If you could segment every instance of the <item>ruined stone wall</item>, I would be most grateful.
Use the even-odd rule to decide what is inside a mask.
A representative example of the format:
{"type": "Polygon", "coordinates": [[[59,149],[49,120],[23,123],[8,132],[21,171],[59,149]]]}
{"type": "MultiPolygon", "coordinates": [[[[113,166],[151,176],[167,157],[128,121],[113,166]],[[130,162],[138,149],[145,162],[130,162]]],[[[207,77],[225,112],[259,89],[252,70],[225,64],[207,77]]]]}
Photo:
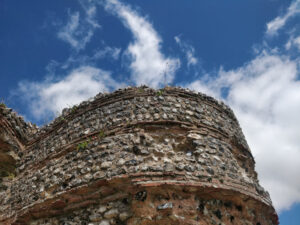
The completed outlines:
{"type": "Polygon", "coordinates": [[[76,107],[64,110],[61,116],[45,127],[37,131],[29,131],[24,142],[24,148],[19,150],[21,156],[17,163],[16,176],[10,183],[8,188],[0,192],[0,224],[99,224],[103,225],[116,224],[204,224],[278,224],[277,216],[267,192],[259,185],[254,167],[255,163],[239,125],[232,111],[225,105],[208,96],[179,88],[168,88],[156,90],[145,87],[122,89],[110,94],[100,94],[76,107]]]}
{"type": "Polygon", "coordinates": [[[16,171],[16,164],[22,157],[23,152],[25,148],[24,144],[28,142],[34,133],[37,132],[37,127],[30,123],[26,123],[23,118],[17,115],[13,110],[8,108],[2,103],[0,105],[0,191],[7,189],[7,184],[15,177],[16,171]]]}

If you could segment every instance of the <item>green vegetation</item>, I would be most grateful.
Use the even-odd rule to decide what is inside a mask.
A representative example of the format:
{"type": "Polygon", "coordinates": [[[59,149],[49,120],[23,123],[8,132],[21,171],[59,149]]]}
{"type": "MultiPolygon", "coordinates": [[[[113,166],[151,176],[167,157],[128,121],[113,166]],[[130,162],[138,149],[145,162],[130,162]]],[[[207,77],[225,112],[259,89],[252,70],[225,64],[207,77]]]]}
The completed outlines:
{"type": "Polygon", "coordinates": [[[77,150],[80,151],[78,150],[82,150],[86,148],[87,148],[87,147],[89,143],[88,139],[87,141],[82,142],[77,145],[77,150]]]}
{"type": "Polygon", "coordinates": [[[163,94],[164,90],[162,89],[156,92],[157,97],[158,96],[164,95],[163,94]]]}
{"type": "MultiPolygon", "coordinates": [[[[91,144],[92,139],[95,140],[93,139],[97,139],[97,136],[92,136],[94,137],[91,137],[82,142],[77,145],[77,149],[78,151],[81,150],[86,149],[88,146],[90,142],[91,144]]],[[[106,138],[106,135],[104,131],[102,130],[101,130],[98,135],[99,136],[98,137],[100,140],[104,138],[105,136],[106,138]]]]}
{"type": "Polygon", "coordinates": [[[11,180],[13,180],[15,178],[15,174],[13,173],[9,173],[7,178],[11,180]]]}
{"type": "Polygon", "coordinates": [[[102,129],[99,133],[99,135],[98,135],[100,139],[104,138],[106,136],[104,131],[102,129]]]}
{"type": "Polygon", "coordinates": [[[0,102],[0,108],[6,108],[6,103],[5,105],[3,98],[0,102]]]}
{"type": "Polygon", "coordinates": [[[140,87],[139,87],[137,91],[139,92],[137,93],[144,93],[145,92],[144,88],[140,87]]]}
{"type": "Polygon", "coordinates": [[[71,113],[75,113],[77,111],[78,107],[79,106],[74,105],[71,109],[71,113]]]}

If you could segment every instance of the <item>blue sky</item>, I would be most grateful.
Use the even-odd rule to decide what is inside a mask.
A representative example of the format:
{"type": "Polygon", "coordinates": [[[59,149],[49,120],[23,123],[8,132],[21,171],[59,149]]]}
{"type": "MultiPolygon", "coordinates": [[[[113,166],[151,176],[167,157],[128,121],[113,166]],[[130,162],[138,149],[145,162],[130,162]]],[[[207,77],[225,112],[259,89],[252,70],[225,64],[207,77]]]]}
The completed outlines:
{"type": "Polygon", "coordinates": [[[30,121],[41,125],[48,122],[60,113],[64,107],[69,107],[95,95],[99,92],[108,92],[124,86],[145,84],[158,89],[166,85],[179,85],[203,92],[222,100],[232,107],[238,118],[255,158],[261,184],[270,192],[274,204],[280,215],[281,224],[300,224],[300,131],[300,22],[300,0],[247,0],[243,1],[231,0],[226,1],[208,0],[201,1],[195,0],[186,1],[172,0],[132,1],[108,0],[56,0],[48,1],[30,0],[26,1],[0,0],[0,98],[30,121]]]}

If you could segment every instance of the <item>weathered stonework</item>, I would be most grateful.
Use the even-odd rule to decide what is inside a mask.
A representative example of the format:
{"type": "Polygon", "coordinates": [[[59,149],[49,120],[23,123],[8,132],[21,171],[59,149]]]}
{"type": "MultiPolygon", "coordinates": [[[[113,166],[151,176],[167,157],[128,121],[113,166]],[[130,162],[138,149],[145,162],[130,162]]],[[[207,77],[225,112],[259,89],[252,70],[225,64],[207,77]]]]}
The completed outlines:
{"type": "MultiPolygon", "coordinates": [[[[0,224],[97,224],[101,225],[124,224],[197,224],[206,225],[210,224],[223,225],[231,224],[278,225],[278,218],[267,192],[259,185],[254,167],[255,163],[237,120],[229,107],[206,95],[179,88],[168,87],[159,91],[145,87],[122,89],[110,94],[98,94],[94,99],[81,103],[79,106],[63,110],[62,116],[58,117],[50,124],[39,130],[29,123],[9,121],[5,107],[0,112],[0,153],[12,157],[4,162],[16,166],[6,167],[2,184],[5,188],[0,189],[0,224]]],[[[19,118],[14,114],[13,118],[19,118]]]]}
{"type": "Polygon", "coordinates": [[[37,127],[31,124],[24,121],[22,117],[19,116],[14,112],[3,104],[0,104],[0,192],[7,189],[7,183],[15,177],[16,173],[16,162],[20,160],[25,149],[25,144],[29,141],[31,136],[37,131],[37,127]]]}

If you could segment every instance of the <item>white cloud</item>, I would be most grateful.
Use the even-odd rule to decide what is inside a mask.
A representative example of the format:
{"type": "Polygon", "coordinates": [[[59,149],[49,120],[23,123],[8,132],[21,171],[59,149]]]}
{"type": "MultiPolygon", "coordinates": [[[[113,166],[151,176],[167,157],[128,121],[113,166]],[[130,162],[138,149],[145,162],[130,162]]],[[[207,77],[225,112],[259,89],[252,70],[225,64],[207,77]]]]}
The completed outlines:
{"type": "Polygon", "coordinates": [[[271,36],[277,34],[277,31],[283,27],[284,27],[288,20],[292,17],[300,13],[300,0],[294,0],[291,4],[287,10],[287,12],[281,16],[279,16],[274,19],[268,23],[267,24],[267,29],[266,33],[271,36]]]}
{"type": "Polygon", "coordinates": [[[184,53],[185,53],[187,61],[187,66],[190,67],[192,65],[196,65],[198,63],[198,59],[195,56],[195,50],[193,46],[181,40],[180,36],[175,36],[174,38],[176,42],[184,53]]]}
{"type": "Polygon", "coordinates": [[[80,16],[79,12],[76,12],[71,15],[70,16],[69,21],[65,27],[58,33],[58,37],[63,40],[69,43],[72,47],[77,48],[78,48],[79,43],[77,39],[74,36],[75,31],[78,29],[79,23],[79,16],[80,16]]]}
{"type": "Polygon", "coordinates": [[[293,48],[296,48],[299,52],[300,50],[300,36],[296,37],[291,37],[288,41],[285,46],[286,49],[289,50],[293,48]]]}
{"type": "MultiPolygon", "coordinates": [[[[293,203],[300,202],[300,181],[298,173],[300,166],[300,82],[296,79],[299,74],[299,62],[280,55],[276,51],[272,52],[264,52],[245,65],[234,70],[226,71],[222,69],[213,77],[208,75],[187,85],[192,89],[204,92],[217,98],[221,98],[233,108],[239,120],[257,163],[256,168],[262,184],[270,193],[275,206],[279,210],[288,209],[293,203]]],[[[111,76],[109,72],[90,66],[84,66],[88,62],[105,57],[118,58],[120,54],[120,49],[107,47],[98,51],[92,56],[81,56],[71,57],[67,63],[71,64],[75,60],[77,65],[81,60],[80,67],[71,71],[68,75],[60,79],[49,78],[42,82],[19,82],[19,90],[31,109],[34,116],[39,119],[49,114],[54,115],[65,107],[78,103],[102,91],[109,91],[123,85],[117,83],[111,76]]],[[[130,7],[116,0],[107,0],[105,4],[106,10],[118,16],[125,25],[133,34],[134,40],[127,48],[127,52],[131,59],[130,68],[132,73],[131,78],[137,85],[144,84],[155,87],[172,82],[176,71],[180,65],[179,59],[167,57],[161,52],[162,40],[148,20],[130,7]]],[[[100,27],[96,20],[96,7],[93,1],[80,1],[84,11],[84,17],[78,11],[70,14],[68,23],[58,33],[59,38],[67,42],[77,51],[83,49],[93,36],[96,29],[100,27]]],[[[285,14],[276,18],[267,24],[267,33],[273,35],[286,24],[289,19],[298,13],[300,0],[296,0],[290,6],[285,14]]],[[[178,36],[175,40],[186,54],[188,66],[198,64],[194,48],[182,41],[178,36]]],[[[286,47],[299,46],[299,37],[290,39],[286,47]]],[[[49,71],[53,71],[58,64],[54,61],[49,66],[49,71]]]]}
{"type": "Polygon", "coordinates": [[[220,91],[219,90],[215,90],[212,86],[208,85],[205,81],[201,80],[195,80],[187,85],[187,89],[188,87],[189,89],[204,93],[208,95],[213,97],[218,98],[220,97],[216,91],[220,91]]]}
{"type": "Polygon", "coordinates": [[[96,59],[100,59],[106,57],[110,57],[115,60],[117,60],[118,59],[120,55],[121,49],[119,48],[107,46],[103,49],[97,50],[94,55],[93,58],[96,59]]]}
{"type": "Polygon", "coordinates": [[[96,3],[98,3],[93,0],[79,0],[79,2],[81,5],[86,15],[86,19],[85,17],[86,22],[90,24],[93,28],[99,28],[100,26],[97,22],[96,18],[97,10],[96,3]]]}
{"type": "MultiPolygon", "coordinates": [[[[106,58],[105,59],[119,60],[121,49],[119,48],[107,46],[105,46],[105,47],[101,49],[97,49],[94,53],[94,54],[90,56],[86,55],[71,55],[64,63],[60,64],[57,64],[57,63],[53,66],[61,66],[62,69],[66,69],[71,67],[74,66],[79,67],[77,66],[84,65],[88,65],[95,64],[98,60],[106,58]]],[[[49,62],[52,64],[54,63],[49,62]]]]}
{"type": "Polygon", "coordinates": [[[285,57],[264,52],[247,64],[235,70],[228,71],[220,70],[216,79],[204,80],[199,80],[192,83],[190,87],[197,90],[204,91],[208,90],[210,94],[214,93],[214,95],[220,98],[222,97],[222,89],[226,89],[228,94],[223,100],[229,104],[237,116],[256,161],[256,167],[262,186],[269,191],[274,204],[278,211],[287,209],[294,203],[300,202],[300,181],[299,176],[300,164],[300,81],[297,79],[299,75],[298,62],[285,57]]]}
{"type": "Polygon", "coordinates": [[[161,45],[162,41],[160,37],[154,29],[151,23],[146,18],[139,15],[139,13],[128,6],[116,0],[107,0],[105,6],[106,10],[117,15],[128,29],[133,33],[134,41],[128,45],[127,53],[131,60],[130,68],[131,70],[131,80],[138,85],[145,84],[154,87],[158,87],[163,84],[167,84],[172,82],[174,78],[176,70],[180,67],[180,63],[179,59],[165,57],[161,51],[161,45]]]}
{"type": "Polygon", "coordinates": [[[19,91],[21,95],[28,104],[33,115],[38,119],[47,118],[45,117],[57,115],[63,108],[71,106],[96,95],[97,93],[101,92],[110,91],[123,85],[118,83],[112,79],[109,72],[96,68],[88,66],[84,66],[70,72],[66,77],[56,80],[50,77],[43,82],[38,83],[36,82],[26,82],[24,81],[19,83],[19,91]]]}
{"type": "Polygon", "coordinates": [[[93,1],[88,1],[85,3],[81,1],[81,4],[84,11],[84,17],[79,12],[69,13],[69,20],[65,26],[61,28],[57,35],[60,39],[66,42],[71,45],[71,47],[77,51],[84,49],[86,45],[91,39],[94,34],[95,30],[101,26],[97,23],[96,16],[97,8],[93,1]]]}
{"type": "MultiPolygon", "coordinates": [[[[299,59],[292,59],[275,49],[271,50],[264,50],[248,63],[236,69],[225,71],[222,67],[217,74],[204,75],[201,79],[194,81],[186,86],[196,90],[201,91],[224,101],[233,109],[240,123],[256,161],[256,168],[261,184],[269,191],[275,207],[278,211],[287,210],[294,204],[300,202],[300,180],[298,174],[300,170],[300,102],[299,59]]],[[[276,18],[267,24],[267,35],[274,35],[284,26],[290,18],[296,15],[300,12],[300,0],[296,0],[289,7],[285,14],[276,18]]],[[[285,47],[289,50],[294,47],[300,49],[300,37],[295,37],[291,36],[285,47]]]]}

